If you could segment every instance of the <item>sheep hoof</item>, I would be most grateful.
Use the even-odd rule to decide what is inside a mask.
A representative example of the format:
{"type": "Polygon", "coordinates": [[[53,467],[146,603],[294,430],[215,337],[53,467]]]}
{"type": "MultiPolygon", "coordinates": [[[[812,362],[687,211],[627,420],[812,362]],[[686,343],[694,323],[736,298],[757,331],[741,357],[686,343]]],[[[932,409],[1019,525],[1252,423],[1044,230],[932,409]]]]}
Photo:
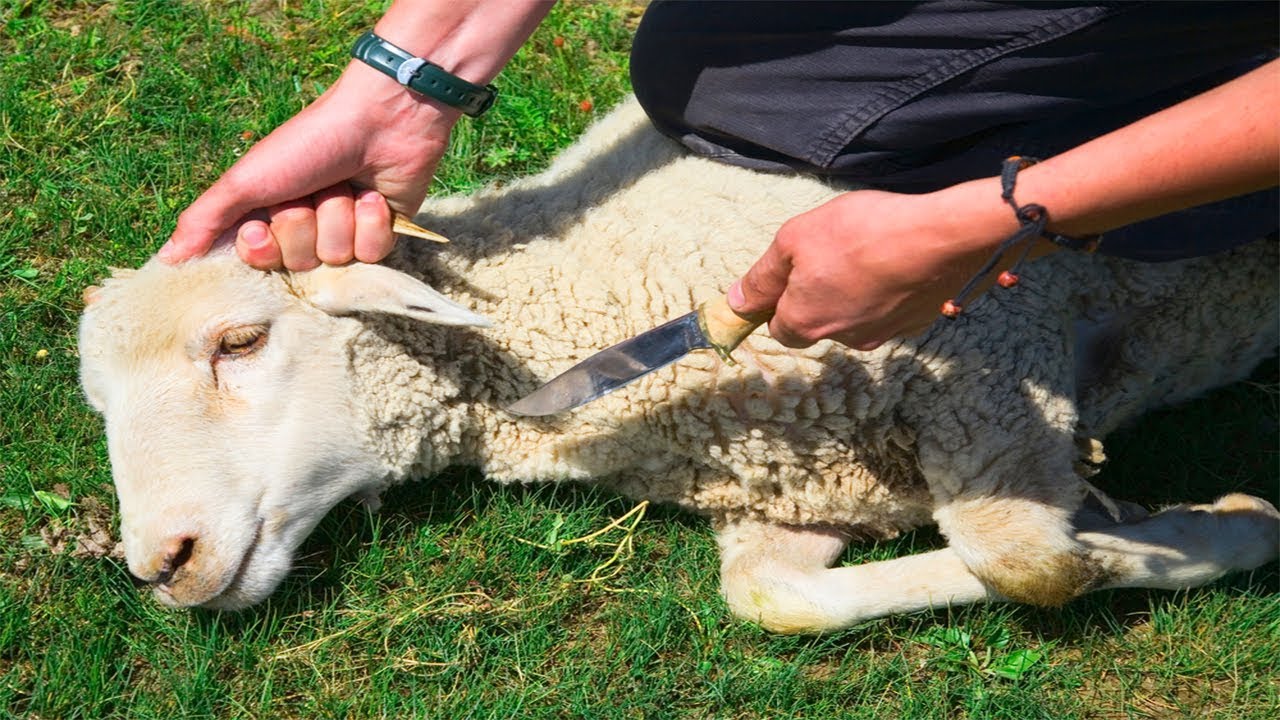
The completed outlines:
{"type": "Polygon", "coordinates": [[[1195,508],[1217,513],[1236,513],[1241,512],[1260,513],[1280,520],[1280,512],[1272,503],[1257,497],[1239,493],[1231,493],[1221,497],[1211,505],[1205,506],[1196,506],[1195,508]]]}
{"type": "Polygon", "coordinates": [[[1073,518],[1073,525],[1076,530],[1086,530],[1103,528],[1113,524],[1133,523],[1149,516],[1149,512],[1143,507],[1135,503],[1111,498],[1090,483],[1083,482],[1086,492],[1082,505],[1073,518]]]}
{"type": "Polygon", "coordinates": [[[359,502],[369,513],[375,513],[379,512],[382,506],[381,491],[377,489],[369,488],[360,491],[351,497],[359,502]]]}
{"type": "Polygon", "coordinates": [[[1073,465],[1078,476],[1083,479],[1096,475],[1107,459],[1103,444],[1097,439],[1086,437],[1075,437],[1075,444],[1077,455],[1073,465]]]}

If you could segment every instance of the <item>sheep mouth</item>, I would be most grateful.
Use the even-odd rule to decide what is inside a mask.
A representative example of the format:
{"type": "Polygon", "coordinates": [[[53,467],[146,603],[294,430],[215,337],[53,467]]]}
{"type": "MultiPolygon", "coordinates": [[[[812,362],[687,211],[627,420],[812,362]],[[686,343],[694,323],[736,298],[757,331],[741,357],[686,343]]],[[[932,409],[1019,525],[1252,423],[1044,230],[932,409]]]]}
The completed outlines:
{"type": "Polygon", "coordinates": [[[239,598],[246,572],[251,565],[257,550],[261,545],[264,520],[259,517],[252,539],[246,548],[230,580],[224,588],[212,598],[201,604],[204,607],[219,609],[235,609],[252,603],[247,603],[239,598]]]}

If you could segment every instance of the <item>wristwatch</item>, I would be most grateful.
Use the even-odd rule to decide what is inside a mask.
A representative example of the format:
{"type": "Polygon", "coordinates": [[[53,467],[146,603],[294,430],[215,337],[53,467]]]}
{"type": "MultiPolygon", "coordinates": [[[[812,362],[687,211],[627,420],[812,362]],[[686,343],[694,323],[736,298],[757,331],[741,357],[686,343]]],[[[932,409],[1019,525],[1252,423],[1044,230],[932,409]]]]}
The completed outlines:
{"type": "Polygon", "coordinates": [[[396,80],[407,88],[461,110],[470,117],[478,117],[490,108],[496,100],[497,90],[493,85],[481,86],[467,81],[422,58],[415,56],[378,36],[371,31],[366,31],[356,42],[351,51],[352,56],[396,80]]]}

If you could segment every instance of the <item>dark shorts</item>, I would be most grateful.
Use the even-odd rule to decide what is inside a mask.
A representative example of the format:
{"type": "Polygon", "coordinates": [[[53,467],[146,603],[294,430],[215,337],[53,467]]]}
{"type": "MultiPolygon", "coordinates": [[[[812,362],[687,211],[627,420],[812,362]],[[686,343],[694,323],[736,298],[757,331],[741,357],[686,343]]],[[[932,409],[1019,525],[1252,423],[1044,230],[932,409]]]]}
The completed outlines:
{"type": "MultiPolygon", "coordinates": [[[[995,176],[1006,155],[1052,156],[1220,84],[1274,58],[1280,23],[1279,3],[1264,3],[772,2],[659,2],[649,6],[634,39],[631,68],[635,93],[659,129],[699,154],[763,170],[799,170],[898,192],[926,192],[973,178],[995,176]]],[[[1269,190],[1108,232],[1102,252],[1154,260],[1206,254],[1275,232],[1280,209],[1276,190],[1269,190]]]]}

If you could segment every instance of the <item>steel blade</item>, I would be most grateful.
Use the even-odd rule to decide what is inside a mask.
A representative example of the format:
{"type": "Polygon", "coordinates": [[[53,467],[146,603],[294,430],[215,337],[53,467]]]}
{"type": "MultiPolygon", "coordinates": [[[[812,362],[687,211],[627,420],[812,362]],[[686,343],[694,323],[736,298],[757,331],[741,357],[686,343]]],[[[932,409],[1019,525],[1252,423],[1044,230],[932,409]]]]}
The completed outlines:
{"type": "Polygon", "coordinates": [[[697,312],[693,312],[601,351],[580,362],[528,395],[506,408],[509,413],[527,416],[543,416],[575,408],[673,362],[692,350],[711,347],[699,325],[697,312]]]}

